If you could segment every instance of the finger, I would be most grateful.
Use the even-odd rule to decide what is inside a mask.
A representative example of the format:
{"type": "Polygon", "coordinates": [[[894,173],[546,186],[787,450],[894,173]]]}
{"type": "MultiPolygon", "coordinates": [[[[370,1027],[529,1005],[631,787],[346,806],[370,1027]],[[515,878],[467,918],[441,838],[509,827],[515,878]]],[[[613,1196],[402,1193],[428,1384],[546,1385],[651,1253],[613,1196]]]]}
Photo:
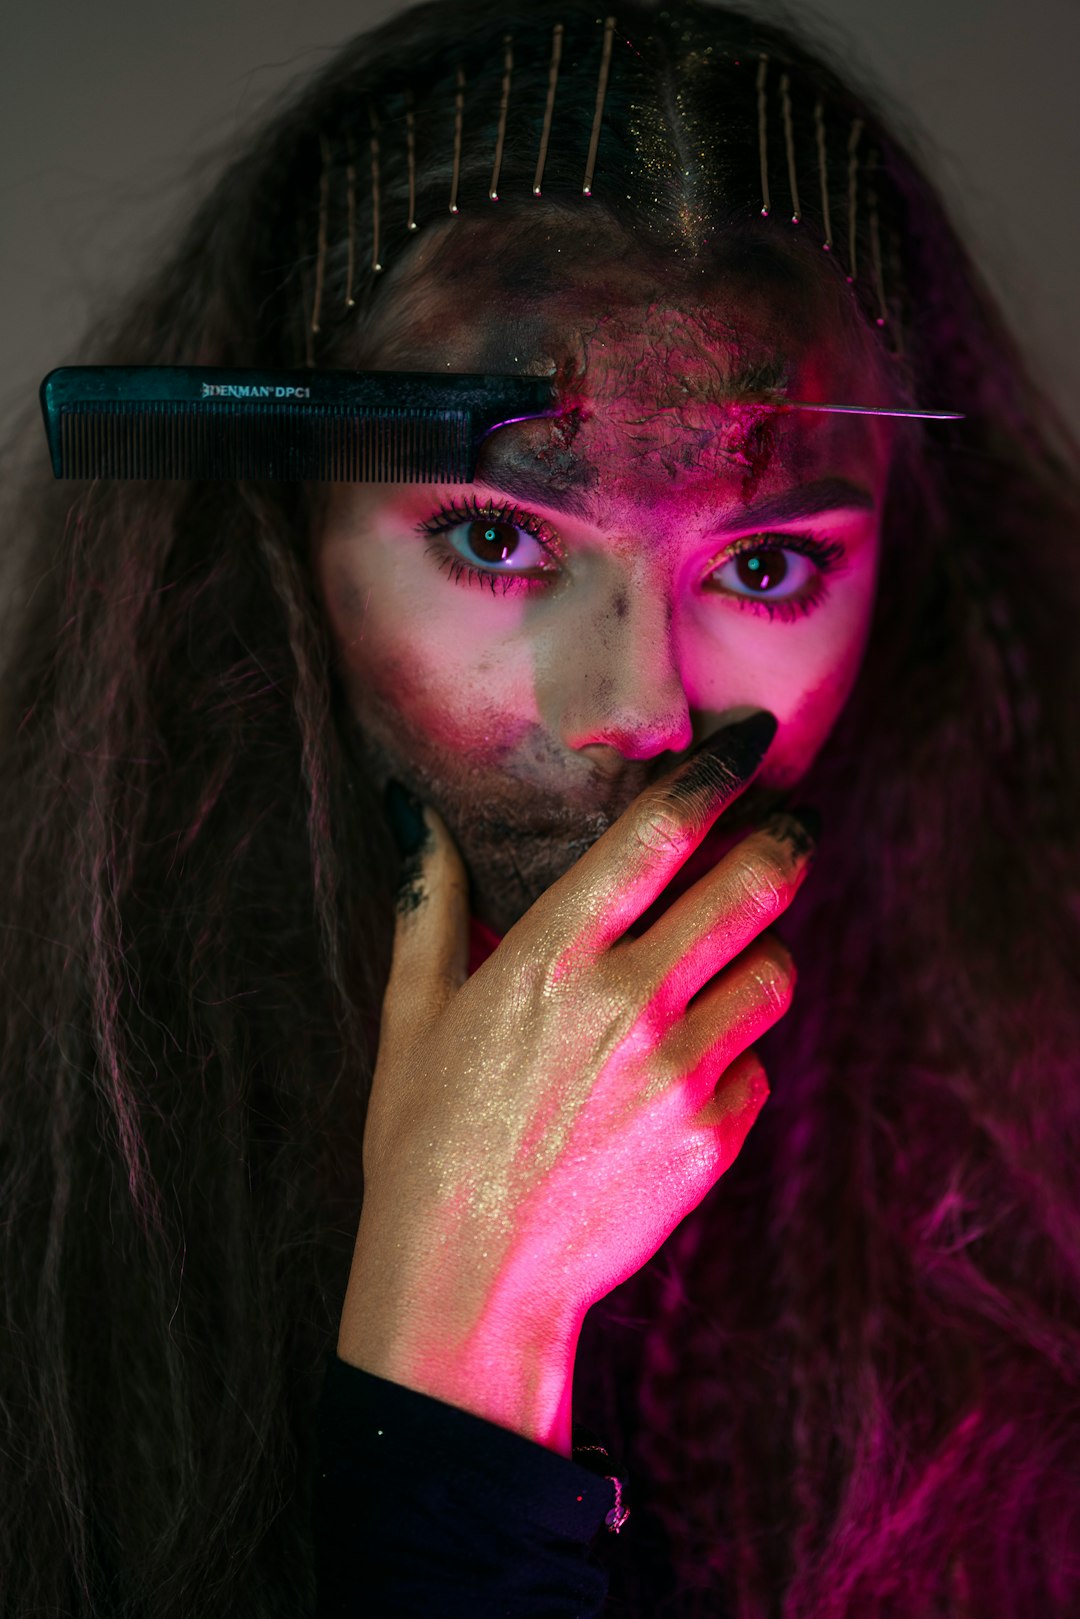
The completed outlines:
{"type": "Polygon", "coordinates": [[[691,998],[786,910],[804,881],[816,851],[815,839],[797,812],[780,812],[769,819],[722,858],[638,938],[621,942],[617,953],[626,953],[636,978],[646,983],[672,1017],[684,1010],[691,998]]]}
{"type": "Polygon", "coordinates": [[[563,909],[574,919],[574,945],[597,953],[615,942],[647,910],[703,838],[721,811],[744,791],[762,763],[779,725],[775,715],[760,709],[746,719],[713,733],[663,780],[646,789],[578,861],[540,897],[545,909],[563,909]]]}
{"type": "Polygon", "coordinates": [[[421,813],[423,827],[414,829],[420,840],[403,859],[401,879],[395,901],[395,927],[391,965],[384,997],[380,1029],[380,1052],[389,1045],[398,1050],[423,1034],[466,980],[468,959],[468,877],[460,854],[437,810],[404,794],[398,799],[391,788],[387,801],[396,800],[398,814],[421,813]]]}
{"type": "Polygon", "coordinates": [[[666,1064],[683,1075],[690,1107],[696,1108],[709,1098],[718,1072],[723,1072],[752,1042],[764,1035],[787,1011],[793,998],[798,973],[791,953],[775,933],[768,930],[757,938],[696,997],[681,1020],[664,1039],[666,1064]]]}
{"type": "Polygon", "coordinates": [[[754,1048],[750,1047],[730,1064],[715,1083],[707,1101],[688,1122],[695,1129],[714,1130],[720,1126],[727,1132],[725,1145],[732,1158],[736,1156],[771,1091],[764,1067],[754,1048]]]}

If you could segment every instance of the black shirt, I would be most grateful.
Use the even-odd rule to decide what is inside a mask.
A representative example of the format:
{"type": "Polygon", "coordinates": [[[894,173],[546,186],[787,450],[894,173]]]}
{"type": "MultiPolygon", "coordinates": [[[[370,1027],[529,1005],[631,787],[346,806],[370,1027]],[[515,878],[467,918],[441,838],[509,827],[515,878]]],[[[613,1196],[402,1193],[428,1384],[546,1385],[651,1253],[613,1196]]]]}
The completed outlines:
{"type": "Polygon", "coordinates": [[[619,1520],[615,1485],[601,1474],[615,1470],[603,1456],[589,1456],[588,1466],[460,1408],[349,1365],[335,1354],[329,1361],[317,1411],[317,1461],[313,1505],[318,1600],[316,1619],[579,1619],[598,1619],[608,1592],[608,1575],[590,1548],[593,1538],[619,1520]]]}

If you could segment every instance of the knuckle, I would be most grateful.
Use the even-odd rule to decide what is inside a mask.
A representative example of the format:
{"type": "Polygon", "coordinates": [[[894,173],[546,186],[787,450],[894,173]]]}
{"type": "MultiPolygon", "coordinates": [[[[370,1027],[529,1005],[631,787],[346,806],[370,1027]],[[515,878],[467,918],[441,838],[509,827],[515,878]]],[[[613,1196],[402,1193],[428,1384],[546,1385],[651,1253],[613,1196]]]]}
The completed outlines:
{"type": "Polygon", "coordinates": [[[789,881],[780,860],[769,846],[762,846],[745,852],[734,865],[733,878],[743,902],[753,916],[773,917],[784,908],[789,898],[789,881]]]}
{"type": "Polygon", "coordinates": [[[772,1008],[786,1008],[791,1000],[797,975],[793,957],[779,939],[765,935],[758,942],[760,948],[755,954],[750,971],[764,1001],[772,1008]]]}
{"type": "Polygon", "coordinates": [[[637,842],[648,854],[659,855],[682,853],[686,842],[686,829],[672,809],[665,802],[657,801],[648,806],[634,826],[634,836],[637,842]]]}

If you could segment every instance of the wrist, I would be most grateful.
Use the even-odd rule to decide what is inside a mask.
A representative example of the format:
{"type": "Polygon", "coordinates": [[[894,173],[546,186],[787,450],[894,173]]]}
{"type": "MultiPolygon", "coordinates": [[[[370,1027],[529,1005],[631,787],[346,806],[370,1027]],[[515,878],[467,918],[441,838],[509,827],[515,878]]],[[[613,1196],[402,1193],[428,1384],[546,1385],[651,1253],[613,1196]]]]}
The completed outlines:
{"type": "Polygon", "coordinates": [[[455,1277],[445,1263],[434,1275],[426,1266],[421,1275],[401,1260],[390,1266],[385,1246],[358,1242],[343,1306],[336,1354],[347,1363],[469,1411],[568,1457],[571,1453],[573,1372],[582,1319],[561,1321],[556,1313],[511,1308],[497,1286],[478,1302],[470,1284],[477,1276],[455,1277]]]}
{"type": "Polygon", "coordinates": [[[336,1354],[349,1364],[441,1400],[511,1430],[568,1458],[571,1454],[572,1390],[576,1344],[538,1344],[525,1337],[488,1333],[481,1326],[457,1341],[440,1328],[438,1320],[396,1331],[366,1330],[362,1317],[348,1328],[344,1314],[336,1354]]]}

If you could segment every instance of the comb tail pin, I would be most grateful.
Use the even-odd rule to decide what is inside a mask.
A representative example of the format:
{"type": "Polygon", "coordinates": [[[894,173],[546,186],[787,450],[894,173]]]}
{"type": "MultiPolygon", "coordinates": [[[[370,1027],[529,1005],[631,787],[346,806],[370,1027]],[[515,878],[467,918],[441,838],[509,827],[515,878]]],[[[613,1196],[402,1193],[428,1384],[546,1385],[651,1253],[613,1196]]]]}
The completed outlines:
{"type": "MultiPolygon", "coordinates": [[[[482,440],[502,425],[560,415],[551,377],[516,374],[466,374],[326,370],[261,371],[210,367],[132,367],[94,366],[54,369],[41,383],[40,398],[54,474],[58,478],[248,478],[337,480],[359,468],[360,481],[473,482],[482,440]]],[[[956,412],[778,400],[775,409],[956,420],[956,412]]]]}

